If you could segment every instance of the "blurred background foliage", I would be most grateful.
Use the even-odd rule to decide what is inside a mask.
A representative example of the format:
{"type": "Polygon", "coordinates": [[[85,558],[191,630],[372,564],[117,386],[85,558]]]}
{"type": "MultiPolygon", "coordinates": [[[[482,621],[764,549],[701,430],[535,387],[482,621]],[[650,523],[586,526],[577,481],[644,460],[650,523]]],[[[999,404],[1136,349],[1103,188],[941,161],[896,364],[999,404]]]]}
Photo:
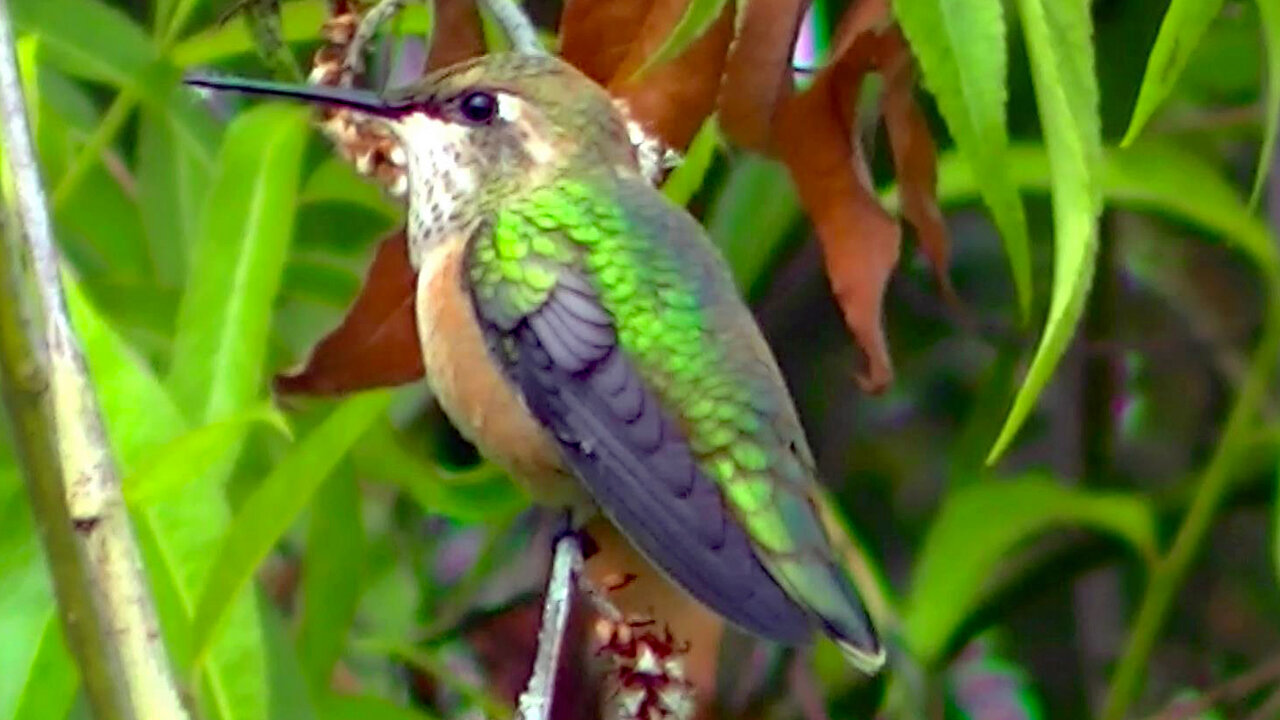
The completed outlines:
{"type": "MultiPolygon", "coordinates": [[[[1074,3],[899,0],[893,7],[922,66],[928,122],[939,148],[938,193],[951,235],[951,280],[963,305],[947,303],[922,260],[907,251],[888,288],[884,317],[897,375],[887,393],[868,397],[854,383],[862,361],[830,293],[814,234],[783,166],[709,139],[674,187],[724,250],[782,364],[832,493],[882,580],[896,656],[888,681],[862,682],[821,649],[814,681],[832,717],[1070,718],[1144,716],[1180,699],[1209,698],[1203,717],[1246,717],[1275,707],[1280,621],[1277,521],[1276,244],[1280,195],[1263,185],[1280,102],[1280,11],[1267,0],[1096,0],[1086,10],[1074,3]],[[993,218],[1005,182],[1022,197],[1026,224],[1029,323],[993,218]],[[986,462],[1013,405],[1028,418],[994,466],[986,462]]],[[[200,98],[176,85],[182,69],[203,65],[250,75],[268,74],[245,23],[222,0],[10,0],[43,170],[65,259],[68,299],[98,390],[170,651],[193,705],[205,719],[507,717],[528,668],[549,543],[545,518],[455,434],[420,384],[332,400],[272,400],[269,378],[302,360],[354,297],[378,239],[399,226],[402,212],[310,132],[306,109],[200,98]]],[[[0,719],[86,717],[75,669],[63,646],[45,564],[10,447],[0,444],[0,719]]],[[[813,717],[777,654],[731,636],[721,671],[720,716],[813,717]]],[[[283,38],[296,58],[311,57],[327,10],[320,0],[283,3],[283,38]]],[[[884,132],[865,128],[861,139],[887,206],[897,207],[884,132]]],[[[825,37],[848,3],[826,0],[806,17],[811,37],[825,37]]],[[[394,29],[407,37],[429,28],[429,13],[410,7],[394,29]]],[[[558,2],[527,2],[536,19],[554,25],[558,2]]]]}

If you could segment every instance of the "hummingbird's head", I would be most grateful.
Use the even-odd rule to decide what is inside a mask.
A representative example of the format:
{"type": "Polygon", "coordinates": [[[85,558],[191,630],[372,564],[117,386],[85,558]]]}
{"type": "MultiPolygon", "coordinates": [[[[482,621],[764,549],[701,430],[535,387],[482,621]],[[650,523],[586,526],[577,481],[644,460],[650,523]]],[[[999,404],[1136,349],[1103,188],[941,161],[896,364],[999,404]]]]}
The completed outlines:
{"type": "Polygon", "coordinates": [[[625,121],[605,90],[567,63],[552,56],[505,53],[480,57],[436,71],[413,85],[383,93],[307,85],[291,85],[230,78],[188,76],[188,85],[289,98],[351,109],[385,124],[398,140],[405,154],[408,175],[411,238],[418,244],[431,242],[431,236],[451,232],[478,219],[497,199],[577,168],[605,168],[624,173],[639,171],[625,121]]]}

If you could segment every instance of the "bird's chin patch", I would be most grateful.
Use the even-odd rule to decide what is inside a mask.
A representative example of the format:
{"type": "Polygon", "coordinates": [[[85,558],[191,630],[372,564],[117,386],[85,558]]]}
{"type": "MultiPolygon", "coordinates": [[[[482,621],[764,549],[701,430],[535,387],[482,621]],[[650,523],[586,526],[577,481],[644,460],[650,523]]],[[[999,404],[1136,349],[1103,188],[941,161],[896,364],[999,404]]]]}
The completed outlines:
{"type": "Polygon", "coordinates": [[[455,123],[443,122],[420,113],[404,118],[395,129],[404,152],[403,159],[408,177],[410,248],[411,257],[418,257],[430,247],[447,238],[468,222],[477,183],[474,165],[466,157],[470,149],[469,128],[455,123]]]}

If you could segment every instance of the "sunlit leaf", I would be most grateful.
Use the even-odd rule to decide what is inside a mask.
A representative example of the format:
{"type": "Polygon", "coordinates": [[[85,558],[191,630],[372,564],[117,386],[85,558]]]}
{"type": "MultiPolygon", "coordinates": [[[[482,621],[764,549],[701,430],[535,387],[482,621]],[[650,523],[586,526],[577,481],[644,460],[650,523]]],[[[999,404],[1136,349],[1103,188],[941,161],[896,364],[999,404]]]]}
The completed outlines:
{"type": "Polygon", "coordinates": [[[1264,97],[1266,119],[1263,126],[1263,140],[1249,205],[1256,205],[1269,175],[1272,183],[1280,183],[1280,174],[1274,171],[1275,146],[1280,140],[1280,4],[1267,0],[1256,0],[1261,23],[1267,62],[1267,87],[1264,97]]]}
{"type": "MultiPolygon", "coordinates": [[[[182,493],[159,500],[133,516],[169,649],[180,669],[190,663],[191,629],[197,595],[232,516],[221,479],[207,472],[189,483],[182,493]]],[[[115,457],[125,475],[141,465],[154,450],[185,431],[186,420],[155,375],[86,300],[82,290],[70,277],[63,277],[69,311],[86,356],[115,457]]],[[[264,717],[267,710],[266,662],[256,607],[248,596],[235,603],[220,640],[211,648],[203,677],[202,705],[213,719],[246,720],[264,717]]]]}
{"type": "Polygon", "coordinates": [[[272,310],[291,240],[304,145],[308,136],[305,109],[266,104],[239,115],[227,131],[210,194],[204,208],[201,231],[192,255],[187,285],[180,305],[168,386],[190,419],[205,423],[244,408],[260,395],[262,374],[272,310]]]}
{"type": "Polygon", "coordinates": [[[210,642],[217,638],[232,603],[251,581],[254,572],[276,543],[310,501],[315,491],[351,446],[379,416],[385,413],[391,399],[388,393],[368,393],[355,396],[338,405],[327,418],[298,442],[242,504],[216,557],[202,591],[193,622],[193,656],[199,661],[210,642]]]}
{"type": "Polygon", "coordinates": [[[45,49],[60,67],[75,75],[112,84],[120,88],[141,86],[143,79],[159,59],[159,53],[150,36],[120,10],[98,0],[16,0],[9,4],[14,23],[20,30],[38,34],[45,49]]]}
{"type": "Polygon", "coordinates": [[[1224,0],[1171,0],[1148,60],[1138,97],[1122,145],[1128,145],[1136,139],[1157,108],[1170,94],[1205,32],[1222,7],[1224,0]]]}
{"type": "Polygon", "coordinates": [[[1019,9],[1028,45],[1039,114],[1050,161],[1051,194],[1054,217],[1054,268],[1048,315],[1039,344],[998,439],[987,459],[990,463],[998,459],[1021,427],[1066,349],[1084,307],[1093,275],[1098,238],[1097,222],[1102,206],[1100,169],[1102,151],[1089,3],[1079,0],[1019,0],[1019,9]]]}
{"type": "MultiPolygon", "coordinates": [[[[65,716],[73,700],[78,679],[74,666],[63,642],[49,573],[20,479],[0,468],[0,549],[0,586],[5,589],[0,598],[0,666],[6,670],[0,674],[0,720],[25,720],[29,718],[59,718],[65,716]]],[[[13,467],[12,458],[4,457],[9,467],[13,467]]],[[[0,447],[0,455],[9,455],[0,447]]]]}
{"type": "Polygon", "coordinates": [[[910,597],[902,617],[911,648],[928,663],[937,659],[953,633],[981,597],[985,585],[1003,557],[1030,538],[1056,528],[1083,526],[1119,537],[1147,558],[1154,558],[1157,549],[1153,511],[1146,499],[1138,495],[1088,492],[1041,477],[1026,477],[1009,481],[992,481],[965,487],[948,496],[928,532],[913,572],[910,597]]]}
{"type": "Polygon", "coordinates": [[[270,425],[287,435],[289,431],[287,420],[273,405],[265,404],[236,413],[230,417],[187,432],[151,451],[138,470],[123,478],[122,487],[127,503],[134,507],[144,506],[159,498],[167,496],[180,490],[188,483],[203,475],[231,453],[252,426],[261,423],[270,425]]]}
{"type": "Polygon", "coordinates": [[[345,462],[337,468],[316,492],[312,504],[307,537],[307,554],[303,564],[302,611],[297,633],[297,647],[300,664],[312,687],[326,687],[334,665],[341,655],[356,611],[364,580],[363,573],[365,542],[359,485],[345,462]]]}
{"type": "Polygon", "coordinates": [[[1022,318],[1029,317],[1032,293],[1029,239],[1022,203],[1003,165],[1009,142],[1006,120],[1007,90],[1007,52],[1003,4],[984,0],[893,0],[894,12],[923,71],[924,84],[938,100],[938,107],[960,151],[980,179],[981,194],[994,219],[1008,255],[1022,318]]]}

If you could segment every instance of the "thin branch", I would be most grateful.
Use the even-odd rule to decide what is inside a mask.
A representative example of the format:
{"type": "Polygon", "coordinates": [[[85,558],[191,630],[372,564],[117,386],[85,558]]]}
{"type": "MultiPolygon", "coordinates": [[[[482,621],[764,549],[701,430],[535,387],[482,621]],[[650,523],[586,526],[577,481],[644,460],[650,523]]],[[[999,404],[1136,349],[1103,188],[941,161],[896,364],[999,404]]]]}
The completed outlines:
{"type": "Polygon", "coordinates": [[[518,0],[481,0],[482,4],[504,29],[514,49],[519,52],[530,54],[547,54],[547,50],[539,40],[536,27],[524,10],[518,0]]]}
{"type": "Polygon", "coordinates": [[[4,219],[4,246],[0,259],[0,367],[4,396],[36,517],[42,533],[68,643],[77,663],[96,719],[186,718],[171,672],[114,467],[84,363],[68,321],[60,284],[58,257],[52,242],[48,206],[36,163],[15,54],[13,32],[6,0],[0,0],[0,119],[5,167],[14,188],[4,219]]]}
{"type": "Polygon", "coordinates": [[[1213,456],[1196,485],[1195,495],[1166,556],[1157,562],[1146,588],[1124,651],[1116,667],[1101,717],[1105,720],[1121,720],[1140,691],[1149,659],[1173,602],[1196,556],[1230,484],[1250,446],[1259,410],[1264,405],[1280,353],[1280,290],[1276,289],[1280,276],[1273,266],[1265,269],[1270,294],[1262,337],[1254,351],[1248,374],[1238,393],[1213,456]]]}
{"type": "Polygon", "coordinates": [[[583,565],[582,552],[578,537],[566,533],[556,544],[544,602],[542,621],[538,636],[538,648],[531,677],[525,690],[518,698],[516,720],[550,720],[556,679],[566,651],[565,642],[576,590],[579,584],[583,565]]]}
{"type": "Polygon", "coordinates": [[[1267,685],[1280,680],[1280,656],[1276,656],[1262,664],[1215,687],[1190,700],[1176,701],[1149,720],[1185,720],[1198,717],[1220,704],[1240,699],[1267,685]]]}

